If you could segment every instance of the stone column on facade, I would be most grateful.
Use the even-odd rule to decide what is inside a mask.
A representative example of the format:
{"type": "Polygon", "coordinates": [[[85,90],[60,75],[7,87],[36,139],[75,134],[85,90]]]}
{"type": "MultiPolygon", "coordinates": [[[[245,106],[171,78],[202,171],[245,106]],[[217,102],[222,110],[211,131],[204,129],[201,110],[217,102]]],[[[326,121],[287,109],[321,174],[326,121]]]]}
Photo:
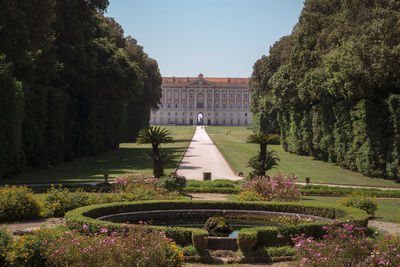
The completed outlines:
{"type": "Polygon", "coordinates": [[[186,104],[186,111],[189,107],[189,93],[187,88],[185,86],[184,91],[185,89],[186,104]]]}
{"type": "Polygon", "coordinates": [[[214,102],[215,93],[215,89],[213,88],[211,88],[211,106],[213,110],[215,109],[214,102]]]}
{"type": "Polygon", "coordinates": [[[198,108],[197,107],[197,92],[195,88],[193,88],[194,100],[194,109],[198,108]]]}

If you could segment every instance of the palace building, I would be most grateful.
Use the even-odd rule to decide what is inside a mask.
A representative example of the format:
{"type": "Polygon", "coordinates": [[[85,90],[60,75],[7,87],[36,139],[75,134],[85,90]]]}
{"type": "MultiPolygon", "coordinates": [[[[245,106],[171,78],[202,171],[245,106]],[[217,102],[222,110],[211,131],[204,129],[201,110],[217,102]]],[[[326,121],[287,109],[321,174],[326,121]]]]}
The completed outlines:
{"type": "Polygon", "coordinates": [[[252,115],[249,109],[250,101],[249,78],[208,78],[199,73],[198,77],[163,77],[162,86],[162,95],[160,107],[157,111],[152,112],[150,120],[150,124],[157,125],[215,125],[252,126],[252,115]]]}

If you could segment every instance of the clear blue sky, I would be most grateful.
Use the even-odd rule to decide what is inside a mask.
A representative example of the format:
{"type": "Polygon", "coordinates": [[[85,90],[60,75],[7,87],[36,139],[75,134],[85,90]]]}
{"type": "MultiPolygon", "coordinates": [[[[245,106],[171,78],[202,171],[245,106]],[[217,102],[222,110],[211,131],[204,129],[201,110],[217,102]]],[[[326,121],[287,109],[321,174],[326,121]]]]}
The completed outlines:
{"type": "Polygon", "coordinates": [[[200,73],[210,77],[251,77],[253,63],[263,55],[268,53],[269,47],[281,37],[290,33],[297,22],[303,5],[303,0],[133,0],[111,0],[106,16],[114,17],[118,23],[122,25],[126,36],[129,35],[135,38],[149,56],[157,60],[162,76],[196,76],[200,73]]]}

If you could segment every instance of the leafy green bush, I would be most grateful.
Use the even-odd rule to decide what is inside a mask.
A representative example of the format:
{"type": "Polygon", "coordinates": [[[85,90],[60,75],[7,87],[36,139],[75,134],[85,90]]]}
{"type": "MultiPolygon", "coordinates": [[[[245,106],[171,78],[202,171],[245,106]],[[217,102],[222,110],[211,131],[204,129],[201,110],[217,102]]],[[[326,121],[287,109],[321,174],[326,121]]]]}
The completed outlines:
{"type": "Polygon", "coordinates": [[[375,199],[375,196],[370,196],[366,194],[361,193],[361,194],[356,193],[352,193],[346,197],[341,199],[338,203],[340,205],[348,207],[353,207],[361,209],[365,211],[370,215],[374,216],[379,206],[375,199]]]}
{"type": "Polygon", "coordinates": [[[0,229],[0,266],[6,266],[6,254],[9,249],[9,245],[10,246],[12,242],[12,238],[10,234],[7,232],[5,227],[1,226],[0,229]]]}
{"type": "Polygon", "coordinates": [[[44,206],[43,215],[45,217],[58,217],[63,216],[68,211],[80,207],[88,205],[93,204],[90,198],[89,193],[83,192],[79,190],[73,193],[69,192],[69,190],[61,187],[61,184],[58,188],[53,186],[48,190],[44,196],[43,201],[44,206]]]}
{"type": "Polygon", "coordinates": [[[186,178],[183,176],[176,175],[174,174],[169,174],[171,175],[162,176],[159,180],[159,186],[165,188],[169,191],[176,191],[181,192],[182,190],[186,185],[186,178]]]}
{"type": "Polygon", "coordinates": [[[116,178],[114,185],[114,192],[122,195],[122,201],[137,201],[142,200],[165,199],[175,199],[179,197],[176,192],[170,192],[166,189],[161,187],[159,183],[159,178],[149,177],[144,177],[140,175],[127,173],[126,175],[116,178]]]}
{"type": "Polygon", "coordinates": [[[39,229],[41,230],[34,231],[34,233],[30,235],[24,235],[19,239],[13,241],[7,254],[7,260],[10,265],[27,267],[30,266],[34,267],[39,266],[44,266],[47,260],[46,255],[47,246],[61,234],[58,231],[49,229],[39,229]]]}
{"type": "Polygon", "coordinates": [[[184,256],[194,256],[198,254],[195,248],[191,245],[183,247],[179,247],[180,250],[184,256]]]}
{"type": "Polygon", "coordinates": [[[287,256],[291,256],[295,255],[297,249],[291,246],[283,246],[281,247],[267,247],[267,254],[271,257],[278,257],[287,256]]]}
{"type": "Polygon", "coordinates": [[[16,220],[23,219],[27,219],[38,218],[40,215],[40,205],[38,200],[33,195],[32,191],[26,187],[22,186],[18,187],[14,186],[10,187],[8,185],[0,188],[0,222],[16,220]]]}

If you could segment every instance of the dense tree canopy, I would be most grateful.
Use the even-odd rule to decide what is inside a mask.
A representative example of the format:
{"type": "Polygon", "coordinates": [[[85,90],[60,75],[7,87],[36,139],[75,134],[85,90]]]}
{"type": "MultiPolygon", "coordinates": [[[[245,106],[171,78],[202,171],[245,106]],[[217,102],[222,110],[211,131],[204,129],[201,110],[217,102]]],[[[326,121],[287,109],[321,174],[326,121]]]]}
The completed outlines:
{"type": "Polygon", "coordinates": [[[102,16],[108,5],[107,0],[67,0],[63,1],[47,0],[6,0],[0,2],[0,123],[0,178],[16,174],[23,169],[45,167],[64,161],[87,155],[93,155],[110,149],[122,141],[136,139],[137,130],[148,125],[150,110],[157,108],[161,95],[161,77],[156,60],[150,59],[133,38],[124,36],[123,28],[112,18],[102,16]]]}
{"type": "Polygon", "coordinates": [[[400,2],[395,0],[366,1],[362,0],[306,0],[299,21],[289,36],[284,37],[271,47],[268,56],[264,56],[255,63],[250,85],[253,93],[253,110],[257,130],[264,132],[275,132],[275,126],[280,130],[282,146],[289,152],[313,156],[319,159],[335,162],[339,165],[368,175],[400,180],[400,130],[399,126],[400,80],[400,2]]]}

